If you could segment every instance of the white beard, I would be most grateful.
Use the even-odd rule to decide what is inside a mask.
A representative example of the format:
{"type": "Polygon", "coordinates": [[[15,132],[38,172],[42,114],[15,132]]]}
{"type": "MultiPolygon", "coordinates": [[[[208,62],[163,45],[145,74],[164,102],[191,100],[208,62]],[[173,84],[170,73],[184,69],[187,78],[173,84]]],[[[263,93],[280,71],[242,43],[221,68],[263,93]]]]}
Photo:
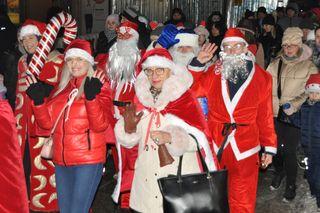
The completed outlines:
{"type": "Polygon", "coordinates": [[[136,40],[132,39],[126,40],[122,40],[118,39],[116,43],[110,48],[109,53],[109,57],[107,65],[107,73],[112,89],[119,85],[122,80],[126,82],[126,86],[130,85],[132,87],[136,77],[135,72],[136,65],[140,59],[140,52],[138,48],[136,40]]]}
{"type": "Polygon", "coordinates": [[[240,77],[240,79],[245,79],[248,77],[249,73],[247,66],[246,56],[244,53],[239,55],[229,55],[223,52],[220,52],[220,56],[222,63],[221,75],[224,80],[228,80],[236,85],[240,77]]]}
{"type": "Polygon", "coordinates": [[[183,53],[179,52],[174,46],[170,52],[173,58],[174,63],[181,64],[187,66],[196,55],[196,53],[195,52],[183,53]]]}

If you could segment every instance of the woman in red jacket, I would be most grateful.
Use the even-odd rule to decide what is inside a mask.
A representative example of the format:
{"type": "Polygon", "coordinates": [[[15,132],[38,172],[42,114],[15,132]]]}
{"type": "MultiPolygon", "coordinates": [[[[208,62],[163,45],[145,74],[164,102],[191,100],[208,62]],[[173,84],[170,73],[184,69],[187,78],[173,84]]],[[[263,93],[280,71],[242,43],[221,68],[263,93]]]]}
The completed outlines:
{"type": "Polygon", "coordinates": [[[53,134],[53,161],[55,165],[56,180],[58,200],[61,213],[87,213],[90,207],[102,175],[103,165],[106,156],[105,135],[105,131],[109,124],[109,117],[111,114],[111,91],[103,73],[94,71],[92,66],[94,62],[89,42],[83,40],[75,39],[66,49],[64,58],[65,64],[62,70],[61,79],[59,85],[48,99],[44,100],[43,85],[33,76],[29,76],[27,79],[28,88],[27,93],[33,101],[33,109],[37,124],[43,129],[50,131],[58,119],[56,128],[53,134]],[[63,109],[68,101],[70,105],[63,109]],[[62,117],[58,118],[61,111],[62,111],[62,117]]]}

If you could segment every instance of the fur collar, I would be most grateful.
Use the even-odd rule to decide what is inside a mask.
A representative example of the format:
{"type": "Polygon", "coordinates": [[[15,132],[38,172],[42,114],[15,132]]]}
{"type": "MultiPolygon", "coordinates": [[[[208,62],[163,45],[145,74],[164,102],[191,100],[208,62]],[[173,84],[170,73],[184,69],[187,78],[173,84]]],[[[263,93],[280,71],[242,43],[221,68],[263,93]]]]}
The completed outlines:
{"type": "Polygon", "coordinates": [[[151,85],[147,77],[143,71],[141,71],[136,80],[135,85],[136,94],[140,102],[146,107],[163,109],[169,102],[176,100],[182,95],[189,89],[193,82],[192,76],[185,66],[181,65],[175,65],[173,69],[174,71],[172,75],[167,79],[165,81],[163,85],[162,90],[160,94],[156,103],[153,103],[153,98],[151,94],[150,89],[151,85]]]}

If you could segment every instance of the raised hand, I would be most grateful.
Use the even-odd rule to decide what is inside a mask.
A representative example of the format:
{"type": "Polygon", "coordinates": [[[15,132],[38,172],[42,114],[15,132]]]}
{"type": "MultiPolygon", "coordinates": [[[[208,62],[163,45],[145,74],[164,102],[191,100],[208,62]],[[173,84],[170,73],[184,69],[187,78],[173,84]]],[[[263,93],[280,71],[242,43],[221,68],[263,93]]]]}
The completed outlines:
{"type": "Polygon", "coordinates": [[[172,24],[169,24],[165,26],[158,39],[157,42],[159,44],[164,48],[168,49],[172,46],[179,42],[181,40],[175,38],[179,31],[176,27],[176,26],[172,24]]]}
{"type": "Polygon", "coordinates": [[[133,104],[133,105],[126,106],[124,112],[123,111],[124,124],[125,132],[128,133],[132,133],[136,132],[136,128],[143,114],[142,110],[139,114],[136,114],[136,105],[133,104]]]}
{"type": "Polygon", "coordinates": [[[204,44],[201,49],[199,53],[198,54],[197,59],[200,63],[204,64],[211,60],[212,59],[214,54],[218,47],[219,46],[217,46],[213,43],[206,43],[208,44],[204,44]]]}
{"type": "Polygon", "coordinates": [[[27,88],[26,93],[30,98],[31,99],[33,100],[35,105],[40,105],[44,103],[45,91],[45,89],[42,83],[37,80],[35,76],[31,75],[26,78],[26,80],[27,88]]]}
{"type": "Polygon", "coordinates": [[[100,93],[102,87],[105,81],[105,74],[102,72],[98,72],[96,71],[91,78],[87,77],[84,86],[84,90],[85,96],[87,100],[91,100],[95,99],[96,95],[100,93]]]}

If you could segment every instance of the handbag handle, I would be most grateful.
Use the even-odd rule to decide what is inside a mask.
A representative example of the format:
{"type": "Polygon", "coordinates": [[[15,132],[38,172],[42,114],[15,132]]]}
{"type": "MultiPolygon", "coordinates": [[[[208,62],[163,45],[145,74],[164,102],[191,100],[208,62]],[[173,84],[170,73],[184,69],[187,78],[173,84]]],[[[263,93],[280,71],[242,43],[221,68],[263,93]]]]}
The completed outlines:
{"type": "Polygon", "coordinates": [[[70,92],[67,103],[64,105],[57,118],[51,131],[50,136],[52,136],[57,126],[58,122],[60,119],[63,113],[66,108],[67,107],[69,106],[70,107],[78,93],[78,89],[74,89],[70,92]]]}
{"type": "MultiPolygon", "coordinates": [[[[197,151],[199,155],[202,167],[205,173],[207,173],[207,178],[211,178],[211,176],[208,168],[206,164],[203,156],[200,150],[200,148],[197,140],[195,136],[191,134],[189,134],[195,141],[197,145],[197,151]]],[[[178,169],[177,173],[178,181],[178,182],[182,182],[181,174],[182,166],[183,154],[181,157],[180,155],[178,169]]]]}

